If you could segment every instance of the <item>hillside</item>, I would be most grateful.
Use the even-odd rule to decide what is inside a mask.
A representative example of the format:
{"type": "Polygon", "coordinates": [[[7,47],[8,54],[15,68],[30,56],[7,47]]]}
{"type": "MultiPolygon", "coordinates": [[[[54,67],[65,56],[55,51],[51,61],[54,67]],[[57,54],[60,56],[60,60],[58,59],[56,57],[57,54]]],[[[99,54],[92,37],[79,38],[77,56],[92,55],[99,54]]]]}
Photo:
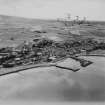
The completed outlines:
{"type": "Polygon", "coordinates": [[[76,40],[81,39],[79,40],[86,38],[95,38],[97,40],[104,40],[105,38],[105,24],[102,24],[102,22],[92,22],[88,25],[84,24],[71,26],[72,27],[66,27],[63,22],[58,22],[53,20],[49,20],[31,19],[17,17],[9,16],[0,15],[0,47],[13,46],[17,46],[19,44],[23,43],[23,41],[30,41],[34,39],[32,38],[41,37],[45,37],[49,38],[53,40],[60,41],[65,41],[74,39],[76,40]]]}

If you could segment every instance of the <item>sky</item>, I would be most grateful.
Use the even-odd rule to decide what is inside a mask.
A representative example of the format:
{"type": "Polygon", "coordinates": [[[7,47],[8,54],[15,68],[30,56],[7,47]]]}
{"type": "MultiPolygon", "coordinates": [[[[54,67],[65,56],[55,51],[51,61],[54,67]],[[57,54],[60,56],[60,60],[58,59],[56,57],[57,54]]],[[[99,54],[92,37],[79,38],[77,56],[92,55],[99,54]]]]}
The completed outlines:
{"type": "Polygon", "coordinates": [[[89,20],[105,20],[105,15],[103,11],[105,10],[105,0],[0,0],[0,14],[10,15],[14,16],[18,16],[32,18],[39,18],[50,19],[63,18],[67,17],[67,14],[70,13],[72,18],[75,18],[75,16],[80,16],[81,20],[84,16],[89,20]]]}

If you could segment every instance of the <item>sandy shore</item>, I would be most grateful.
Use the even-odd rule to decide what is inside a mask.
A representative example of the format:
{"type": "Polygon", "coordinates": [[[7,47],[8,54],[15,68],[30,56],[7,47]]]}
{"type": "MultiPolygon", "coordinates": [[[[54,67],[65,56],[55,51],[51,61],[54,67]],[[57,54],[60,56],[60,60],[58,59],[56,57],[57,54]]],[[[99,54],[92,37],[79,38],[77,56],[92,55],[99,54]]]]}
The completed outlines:
{"type": "Polygon", "coordinates": [[[11,68],[1,68],[0,71],[0,76],[7,75],[14,73],[15,73],[27,70],[35,68],[51,67],[54,66],[55,67],[64,69],[74,71],[74,72],[78,69],[80,69],[81,65],[80,67],[80,63],[73,59],[69,58],[63,58],[60,60],[58,60],[53,63],[49,63],[35,64],[25,65],[11,68]]]}

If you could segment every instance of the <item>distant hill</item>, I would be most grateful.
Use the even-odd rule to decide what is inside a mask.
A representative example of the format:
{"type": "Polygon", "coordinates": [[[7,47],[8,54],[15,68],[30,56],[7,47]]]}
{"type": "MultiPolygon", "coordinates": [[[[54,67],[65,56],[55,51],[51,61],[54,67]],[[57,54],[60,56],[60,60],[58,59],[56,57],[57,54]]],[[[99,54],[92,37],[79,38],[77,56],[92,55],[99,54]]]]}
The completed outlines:
{"type": "Polygon", "coordinates": [[[40,36],[42,35],[40,32],[40,34],[36,32],[32,31],[34,27],[34,30],[38,28],[39,27],[42,27],[43,30],[43,27],[46,31],[51,32],[53,31],[53,35],[56,28],[56,27],[60,26],[58,27],[62,27],[59,25],[62,23],[59,23],[53,20],[47,20],[35,19],[31,19],[19,17],[13,16],[0,15],[0,47],[2,47],[14,45],[14,46],[21,43],[25,40],[30,40],[36,37],[36,36],[40,36]],[[53,29],[49,29],[47,28],[52,28],[53,26],[53,29]],[[37,28],[35,28],[36,26],[37,28]]]}
{"type": "Polygon", "coordinates": [[[11,46],[15,46],[15,45],[23,43],[24,40],[28,41],[32,40],[36,37],[45,37],[45,36],[50,38],[54,40],[58,39],[66,41],[69,41],[73,39],[78,40],[80,40],[86,38],[94,38],[98,40],[101,39],[101,40],[105,40],[105,22],[93,21],[88,22],[91,24],[86,24],[76,25],[78,24],[68,27],[65,26],[64,22],[60,22],[55,20],[50,20],[32,19],[19,17],[13,16],[0,15],[0,47],[11,46]],[[44,31],[42,30],[46,31],[44,33],[42,32],[37,32],[40,31],[44,31]]]}

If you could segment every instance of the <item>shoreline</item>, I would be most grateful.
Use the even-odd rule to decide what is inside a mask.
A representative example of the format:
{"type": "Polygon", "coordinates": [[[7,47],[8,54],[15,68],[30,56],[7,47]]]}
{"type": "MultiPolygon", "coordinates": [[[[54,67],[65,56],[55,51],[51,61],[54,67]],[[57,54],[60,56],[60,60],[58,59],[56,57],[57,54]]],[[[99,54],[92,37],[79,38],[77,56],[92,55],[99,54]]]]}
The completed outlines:
{"type": "MultiPolygon", "coordinates": [[[[48,63],[34,64],[19,66],[11,68],[1,68],[0,71],[0,76],[2,76],[15,73],[27,70],[34,68],[38,68],[42,67],[40,68],[45,67],[53,67],[51,66],[63,69],[70,70],[74,72],[75,72],[80,70],[80,68],[77,69],[73,69],[69,67],[66,67],[58,65],[59,62],[65,62],[63,61],[69,58],[70,58],[76,61],[76,62],[80,62],[75,60],[77,59],[73,59],[72,57],[63,57],[65,58],[58,59],[53,62],[48,63]]],[[[86,57],[90,56],[91,58],[91,56],[96,57],[94,56],[99,57],[105,57],[104,55],[82,55],[77,57],[86,56],[86,57]]]]}
{"type": "Polygon", "coordinates": [[[4,68],[0,69],[0,76],[2,76],[10,74],[19,72],[27,70],[34,68],[44,67],[48,67],[55,66],[55,64],[54,63],[50,64],[52,63],[46,63],[42,64],[39,64],[35,65],[37,64],[33,65],[35,64],[30,65],[26,65],[12,68],[4,68]]]}
{"type": "MultiPolygon", "coordinates": [[[[34,64],[26,65],[14,67],[12,68],[1,68],[0,71],[0,76],[2,76],[10,74],[19,72],[27,70],[34,68],[47,67],[53,67],[51,66],[63,69],[70,70],[74,72],[81,70],[79,69],[73,69],[69,67],[65,67],[58,65],[58,63],[63,62],[65,62],[63,61],[69,58],[72,58],[70,57],[63,57],[63,58],[55,60],[56,61],[48,63],[34,64]]],[[[75,61],[77,62],[76,59],[75,61]]]]}
{"type": "Polygon", "coordinates": [[[95,54],[97,55],[91,54],[89,55],[80,55],[77,57],[84,56],[89,56],[92,57],[90,56],[99,57],[105,57],[105,55],[101,55],[95,54]]]}

